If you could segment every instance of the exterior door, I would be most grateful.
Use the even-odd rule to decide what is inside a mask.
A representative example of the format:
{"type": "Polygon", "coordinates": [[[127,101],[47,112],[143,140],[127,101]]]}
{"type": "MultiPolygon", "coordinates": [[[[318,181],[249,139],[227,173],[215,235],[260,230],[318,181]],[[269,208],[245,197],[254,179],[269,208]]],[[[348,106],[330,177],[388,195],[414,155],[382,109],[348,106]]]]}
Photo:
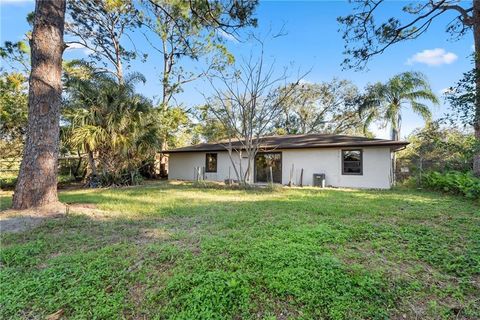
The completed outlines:
{"type": "Polygon", "coordinates": [[[264,183],[271,183],[270,167],[272,169],[273,183],[282,183],[282,154],[279,152],[267,152],[265,153],[258,153],[255,158],[255,182],[264,183]]]}

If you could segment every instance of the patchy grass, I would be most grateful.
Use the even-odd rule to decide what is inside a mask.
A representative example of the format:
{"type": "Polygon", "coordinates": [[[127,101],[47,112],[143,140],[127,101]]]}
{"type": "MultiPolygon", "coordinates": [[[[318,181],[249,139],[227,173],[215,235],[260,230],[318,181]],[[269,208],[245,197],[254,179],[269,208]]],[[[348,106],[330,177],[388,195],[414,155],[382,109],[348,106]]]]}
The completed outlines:
{"type": "MultiPolygon", "coordinates": [[[[480,319],[480,205],[464,199],[411,190],[365,191],[325,189],[231,190],[219,188],[202,188],[189,184],[158,183],[139,187],[117,189],[65,191],[61,193],[61,201],[68,203],[82,203],[98,215],[73,213],[63,218],[50,220],[31,231],[1,235],[0,318],[38,318],[62,310],[68,319],[102,318],[219,319],[382,319],[389,318],[456,319],[480,319]]],[[[10,195],[4,192],[0,197],[1,208],[9,207],[10,195]]]]}

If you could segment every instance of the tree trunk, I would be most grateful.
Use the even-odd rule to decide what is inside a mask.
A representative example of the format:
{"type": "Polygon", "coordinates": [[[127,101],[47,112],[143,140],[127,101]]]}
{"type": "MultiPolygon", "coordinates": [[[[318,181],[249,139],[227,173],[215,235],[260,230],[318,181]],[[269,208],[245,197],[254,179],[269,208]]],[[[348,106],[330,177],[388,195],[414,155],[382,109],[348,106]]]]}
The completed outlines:
{"type": "Polygon", "coordinates": [[[121,60],[119,60],[116,70],[116,74],[118,81],[119,84],[124,84],[124,81],[123,72],[121,60]]]}
{"type": "MultiPolygon", "coordinates": [[[[475,110],[474,126],[475,137],[478,143],[480,143],[480,0],[473,0],[473,25],[474,35],[475,57],[475,71],[476,87],[475,110]]],[[[476,176],[480,177],[480,153],[478,150],[473,159],[473,171],[476,176]]]]}
{"type": "Polygon", "coordinates": [[[31,42],[31,72],[29,80],[29,100],[28,123],[25,147],[18,180],[13,198],[13,209],[23,209],[41,206],[57,202],[57,170],[59,139],[59,122],[62,87],[61,77],[62,67],[62,56],[65,45],[63,40],[66,0],[36,0],[35,18],[31,42]]]}
{"type": "Polygon", "coordinates": [[[77,150],[77,153],[79,161],[78,162],[74,172],[74,176],[77,180],[79,173],[78,175],[79,171],[80,167],[81,167],[82,159],[81,155],[80,150],[77,150]]]}
{"type": "Polygon", "coordinates": [[[97,171],[95,161],[93,152],[87,147],[88,161],[91,172],[91,178],[89,179],[96,179],[97,175],[97,171]]]}
{"type": "Polygon", "coordinates": [[[164,134],[162,138],[162,141],[160,153],[160,157],[159,162],[160,160],[160,177],[164,178],[165,177],[168,175],[168,171],[166,170],[168,162],[168,158],[164,152],[164,151],[168,150],[168,146],[167,139],[168,139],[167,134],[164,134]],[[163,168],[162,166],[163,164],[163,168]]]}
{"type": "Polygon", "coordinates": [[[391,140],[398,141],[400,140],[400,134],[401,120],[401,116],[399,113],[396,117],[395,124],[393,125],[392,123],[391,134],[391,140]]]}
{"type": "MultiPolygon", "coordinates": [[[[166,52],[167,49],[165,41],[163,41],[163,46],[164,54],[163,65],[162,88],[162,103],[161,107],[163,112],[166,113],[163,115],[164,117],[169,108],[169,103],[171,96],[169,85],[169,81],[170,73],[172,69],[173,61],[166,52]]],[[[161,136],[162,140],[160,156],[160,177],[166,177],[168,173],[166,169],[162,169],[162,163],[164,168],[168,167],[167,166],[168,159],[164,151],[168,150],[168,140],[169,136],[167,131],[161,136]]]]}
{"type": "MultiPolygon", "coordinates": [[[[400,136],[401,118],[401,114],[398,114],[396,118],[396,122],[394,126],[392,123],[391,134],[391,140],[398,141],[400,140],[400,136]]],[[[396,184],[396,153],[392,151],[391,155],[392,177],[392,183],[394,187],[396,184]]]]}

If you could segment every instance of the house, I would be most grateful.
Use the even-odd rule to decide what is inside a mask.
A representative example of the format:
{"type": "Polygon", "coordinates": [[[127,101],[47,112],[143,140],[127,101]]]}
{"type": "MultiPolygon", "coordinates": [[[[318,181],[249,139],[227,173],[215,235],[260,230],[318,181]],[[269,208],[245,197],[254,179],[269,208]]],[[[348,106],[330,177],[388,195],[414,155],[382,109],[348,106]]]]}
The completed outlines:
{"type": "MultiPolygon", "coordinates": [[[[336,187],[367,188],[375,188],[386,189],[391,187],[393,182],[393,174],[392,157],[393,153],[404,148],[409,142],[342,135],[309,134],[305,135],[267,136],[260,139],[260,150],[257,154],[254,163],[253,178],[256,183],[267,183],[273,178],[274,183],[310,186],[314,184],[314,174],[325,174],[325,185],[336,187]]],[[[166,151],[169,155],[169,179],[194,180],[201,175],[202,179],[214,181],[223,181],[227,179],[237,179],[227,149],[227,142],[219,143],[204,143],[166,151]]],[[[249,161],[238,153],[234,151],[231,156],[238,169],[241,160],[244,171],[249,161]]],[[[241,142],[232,142],[232,149],[241,150],[241,142]]]]}

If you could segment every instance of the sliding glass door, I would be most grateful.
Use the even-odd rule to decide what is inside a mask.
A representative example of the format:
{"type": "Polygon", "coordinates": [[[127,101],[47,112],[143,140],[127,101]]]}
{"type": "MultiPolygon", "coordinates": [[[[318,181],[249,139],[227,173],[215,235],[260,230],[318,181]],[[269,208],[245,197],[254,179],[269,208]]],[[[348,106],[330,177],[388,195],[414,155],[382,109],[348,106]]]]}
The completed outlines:
{"type": "Polygon", "coordinates": [[[279,152],[268,152],[266,153],[257,153],[255,160],[255,182],[264,183],[268,183],[272,182],[271,179],[273,176],[273,183],[282,183],[282,154],[279,152]],[[271,167],[271,173],[269,172],[271,167]]]}

